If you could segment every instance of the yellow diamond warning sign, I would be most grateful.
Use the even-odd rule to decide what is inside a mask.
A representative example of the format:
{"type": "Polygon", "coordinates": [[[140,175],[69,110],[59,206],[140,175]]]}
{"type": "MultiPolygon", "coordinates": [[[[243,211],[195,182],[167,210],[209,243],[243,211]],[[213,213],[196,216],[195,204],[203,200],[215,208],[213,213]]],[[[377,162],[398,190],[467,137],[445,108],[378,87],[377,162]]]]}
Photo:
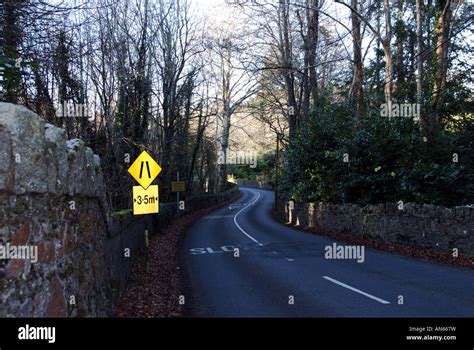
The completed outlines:
{"type": "Polygon", "coordinates": [[[146,190],[161,171],[161,168],[157,162],[145,151],[143,151],[132,164],[129,168],[128,171],[139,184],[146,190]]]}
{"type": "Polygon", "coordinates": [[[157,185],[153,185],[145,189],[140,186],[133,186],[133,215],[151,214],[159,212],[158,187],[157,185]]]}

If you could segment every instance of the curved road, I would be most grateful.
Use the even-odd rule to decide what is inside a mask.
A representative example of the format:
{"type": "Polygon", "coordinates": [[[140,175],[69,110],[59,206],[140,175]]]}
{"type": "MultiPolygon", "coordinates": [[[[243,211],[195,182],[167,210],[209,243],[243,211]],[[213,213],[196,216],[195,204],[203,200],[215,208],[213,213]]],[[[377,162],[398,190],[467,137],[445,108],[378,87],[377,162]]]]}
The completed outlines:
{"type": "Polygon", "coordinates": [[[188,231],[184,240],[184,262],[188,283],[187,296],[191,298],[190,316],[207,317],[436,317],[474,317],[474,274],[471,270],[418,260],[372,249],[365,249],[363,259],[325,259],[326,246],[345,244],[331,239],[292,229],[278,223],[269,215],[273,202],[273,192],[247,188],[240,188],[244,194],[237,202],[209,214],[195,223],[188,231]]]}

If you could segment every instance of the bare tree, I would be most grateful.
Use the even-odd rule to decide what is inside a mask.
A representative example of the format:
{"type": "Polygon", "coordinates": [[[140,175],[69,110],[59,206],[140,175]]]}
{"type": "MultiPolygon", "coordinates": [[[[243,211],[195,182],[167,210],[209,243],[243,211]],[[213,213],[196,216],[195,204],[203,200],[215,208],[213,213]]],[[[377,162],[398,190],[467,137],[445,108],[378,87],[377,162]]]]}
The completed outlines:
{"type": "Polygon", "coordinates": [[[416,0],[416,12],[417,34],[417,49],[418,53],[417,66],[417,98],[419,104],[422,100],[423,90],[423,56],[422,54],[424,50],[423,47],[423,25],[422,27],[423,4],[422,0],[416,0]]]}
{"type": "Polygon", "coordinates": [[[385,62],[385,77],[384,92],[386,105],[388,110],[391,111],[392,109],[393,81],[393,68],[391,47],[392,31],[390,7],[390,0],[384,0],[385,31],[384,36],[374,28],[368,19],[367,19],[358,11],[350,5],[340,0],[335,0],[335,2],[343,5],[350,9],[361,21],[363,21],[382,46],[384,52],[385,62]]]}
{"type": "Polygon", "coordinates": [[[433,107],[437,111],[430,122],[432,131],[436,131],[439,127],[440,119],[444,102],[446,87],[446,81],[448,65],[448,54],[450,42],[450,33],[452,13],[457,5],[457,1],[453,0],[438,0],[436,6],[440,14],[436,21],[435,30],[435,39],[436,43],[435,54],[435,72],[433,90],[433,107]]]}
{"type": "Polygon", "coordinates": [[[222,28],[214,33],[213,37],[209,40],[208,47],[211,54],[210,62],[213,67],[219,97],[217,101],[222,111],[218,114],[219,122],[218,149],[220,160],[217,172],[217,190],[223,190],[227,181],[226,162],[229,143],[229,139],[232,123],[232,118],[241,106],[252,96],[256,93],[257,79],[253,76],[248,68],[247,53],[244,33],[240,33],[233,30],[229,23],[226,30],[222,28]]]}
{"type": "Polygon", "coordinates": [[[319,21],[319,0],[306,0],[305,16],[306,22],[300,15],[298,10],[297,13],[301,29],[301,34],[304,45],[304,62],[302,83],[303,95],[301,113],[304,117],[308,115],[310,109],[310,105],[314,106],[318,92],[318,88],[316,70],[316,53],[318,41],[319,21]],[[307,30],[303,30],[305,26],[307,30]]]}
{"type": "MultiPolygon", "coordinates": [[[[363,73],[362,50],[362,43],[360,18],[355,11],[351,11],[352,33],[353,40],[354,80],[353,87],[356,104],[356,118],[362,118],[364,111],[363,86],[363,73]]],[[[358,0],[352,0],[351,4],[353,9],[358,10],[358,0]]]]}

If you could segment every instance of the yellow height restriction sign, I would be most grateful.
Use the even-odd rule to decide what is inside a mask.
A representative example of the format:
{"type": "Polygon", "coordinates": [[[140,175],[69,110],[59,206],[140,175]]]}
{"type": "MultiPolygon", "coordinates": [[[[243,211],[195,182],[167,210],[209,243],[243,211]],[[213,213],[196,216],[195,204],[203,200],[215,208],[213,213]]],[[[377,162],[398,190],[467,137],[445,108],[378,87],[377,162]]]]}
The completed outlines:
{"type": "Polygon", "coordinates": [[[137,182],[146,190],[162,170],[158,163],[144,150],[136,159],[129,168],[128,171],[137,182]]]}
{"type": "Polygon", "coordinates": [[[158,185],[152,185],[145,189],[140,186],[133,186],[133,211],[134,215],[151,214],[160,212],[159,210],[158,185]]]}
{"type": "Polygon", "coordinates": [[[185,190],[185,182],[183,181],[174,181],[176,182],[171,182],[171,184],[172,192],[184,192],[185,190]]]}
{"type": "Polygon", "coordinates": [[[145,151],[143,151],[132,164],[129,168],[128,171],[132,176],[141,186],[133,186],[133,215],[150,214],[159,213],[159,194],[157,185],[150,185],[162,170],[158,163],[145,151]]]}

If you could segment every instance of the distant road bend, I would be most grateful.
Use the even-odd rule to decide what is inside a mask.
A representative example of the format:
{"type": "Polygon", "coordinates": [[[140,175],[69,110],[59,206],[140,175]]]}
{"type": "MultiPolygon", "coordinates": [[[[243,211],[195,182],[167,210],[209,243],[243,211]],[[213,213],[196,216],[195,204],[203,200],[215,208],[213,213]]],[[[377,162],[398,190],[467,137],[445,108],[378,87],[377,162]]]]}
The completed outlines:
{"type": "Polygon", "coordinates": [[[325,246],[345,243],[289,228],[276,222],[270,215],[274,194],[269,191],[247,188],[241,188],[243,195],[237,202],[213,212],[196,222],[188,231],[184,241],[184,261],[188,282],[188,294],[191,298],[190,316],[207,317],[464,317],[474,317],[474,273],[467,269],[424,261],[366,248],[364,261],[360,263],[353,259],[325,259],[325,246]]]}

